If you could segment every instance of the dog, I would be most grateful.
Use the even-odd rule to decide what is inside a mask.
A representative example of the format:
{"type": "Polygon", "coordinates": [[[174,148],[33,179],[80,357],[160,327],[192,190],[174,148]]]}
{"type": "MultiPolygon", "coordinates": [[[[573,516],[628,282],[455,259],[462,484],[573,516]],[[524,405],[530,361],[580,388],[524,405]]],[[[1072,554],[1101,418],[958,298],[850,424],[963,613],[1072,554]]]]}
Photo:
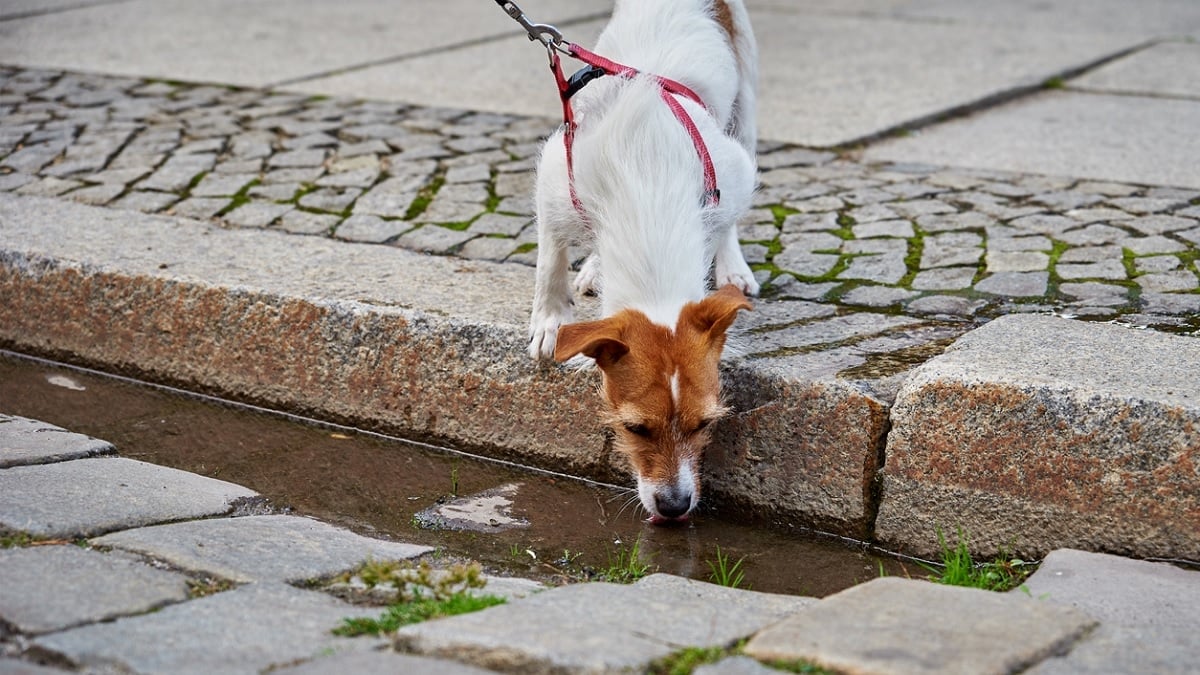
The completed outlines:
{"type": "Polygon", "coordinates": [[[548,138],[539,157],[535,196],[538,230],[536,283],[530,327],[529,353],[532,358],[565,361],[580,355],[592,358],[603,374],[604,418],[636,472],[638,496],[652,523],[685,520],[700,500],[700,461],[714,422],[728,413],[721,396],[718,367],[728,328],[760,288],[741,253],[735,224],[749,210],[756,183],[756,114],[757,46],[742,0],[617,0],[611,19],[596,43],[596,53],[639,71],[636,75],[599,77],[572,98],[578,127],[573,140],[572,185],[562,129],[548,138]],[[568,245],[590,243],[592,251],[575,279],[575,291],[599,293],[603,319],[572,324],[572,290],[568,280],[568,245]],[[682,84],[701,100],[664,92],[661,77],[682,84]],[[706,189],[706,152],[718,192],[706,189]],[[690,131],[676,108],[681,106],[695,128],[690,131]]]}

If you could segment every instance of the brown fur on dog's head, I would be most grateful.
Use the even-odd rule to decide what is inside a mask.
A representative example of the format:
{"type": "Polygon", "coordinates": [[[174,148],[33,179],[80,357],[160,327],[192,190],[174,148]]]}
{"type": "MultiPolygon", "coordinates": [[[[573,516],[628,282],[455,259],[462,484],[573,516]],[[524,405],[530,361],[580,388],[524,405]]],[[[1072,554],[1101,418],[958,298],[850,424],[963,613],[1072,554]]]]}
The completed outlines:
{"type": "Polygon", "coordinates": [[[603,389],[608,408],[608,422],[617,434],[617,447],[628,455],[637,473],[642,503],[655,519],[684,517],[699,499],[699,460],[710,439],[711,423],[728,413],[721,400],[718,366],[728,330],[740,309],[752,309],[742,292],[730,284],[701,301],[685,304],[673,329],[655,324],[639,311],[625,310],[603,320],[564,325],[559,329],[555,360],[563,361],[580,354],[593,358],[603,372],[603,389]]]}

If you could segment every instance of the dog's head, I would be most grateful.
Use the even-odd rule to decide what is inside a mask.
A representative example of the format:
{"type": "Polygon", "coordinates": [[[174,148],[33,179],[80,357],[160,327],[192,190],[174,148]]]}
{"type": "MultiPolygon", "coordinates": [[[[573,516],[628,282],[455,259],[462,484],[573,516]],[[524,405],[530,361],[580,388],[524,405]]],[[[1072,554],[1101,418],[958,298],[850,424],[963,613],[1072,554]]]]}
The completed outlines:
{"type": "Polygon", "coordinates": [[[608,422],[615,432],[618,448],[628,455],[636,471],[640,501],[655,522],[683,519],[697,505],[700,494],[699,463],[710,438],[712,425],[729,411],[722,403],[718,367],[727,331],[739,310],[752,308],[740,290],[730,284],[699,302],[685,304],[673,329],[653,323],[641,312],[627,309],[603,320],[564,325],[559,329],[555,357],[560,362],[581,354],[593,358],[603,373],[603,391],[608,407],[608,422]]]}

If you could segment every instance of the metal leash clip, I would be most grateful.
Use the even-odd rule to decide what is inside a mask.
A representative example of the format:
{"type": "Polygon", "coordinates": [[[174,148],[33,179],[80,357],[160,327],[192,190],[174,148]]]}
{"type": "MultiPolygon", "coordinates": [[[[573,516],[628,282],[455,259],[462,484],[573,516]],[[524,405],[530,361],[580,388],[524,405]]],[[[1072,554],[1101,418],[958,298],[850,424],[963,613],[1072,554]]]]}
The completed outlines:
{"type": "Polygon", "coordinates": [[[526,31],[529,39],[541,42],[547,50],[553,63],[556,51],[566,52],[561,46],[564,40],[562,33],[554,26],[547,24],[534,23],[527,18],[519,6],[510,0],[496,0],[497,4],[513,19],[519,23],[526,31]]]}

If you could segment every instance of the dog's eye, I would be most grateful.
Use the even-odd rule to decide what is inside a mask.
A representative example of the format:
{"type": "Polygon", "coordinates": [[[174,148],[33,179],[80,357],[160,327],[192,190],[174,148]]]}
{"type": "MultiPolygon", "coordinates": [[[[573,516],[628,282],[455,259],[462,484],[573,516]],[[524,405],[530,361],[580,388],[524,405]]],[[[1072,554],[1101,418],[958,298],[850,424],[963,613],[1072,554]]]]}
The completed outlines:
{"type": "Polygon", "coordinates": [[[624,425],[625,429],[631,433],[640,437],[647,438],[651,437],[651,430],[646,426],[642,424],[630,424],[628,423],[624,425]]]}

